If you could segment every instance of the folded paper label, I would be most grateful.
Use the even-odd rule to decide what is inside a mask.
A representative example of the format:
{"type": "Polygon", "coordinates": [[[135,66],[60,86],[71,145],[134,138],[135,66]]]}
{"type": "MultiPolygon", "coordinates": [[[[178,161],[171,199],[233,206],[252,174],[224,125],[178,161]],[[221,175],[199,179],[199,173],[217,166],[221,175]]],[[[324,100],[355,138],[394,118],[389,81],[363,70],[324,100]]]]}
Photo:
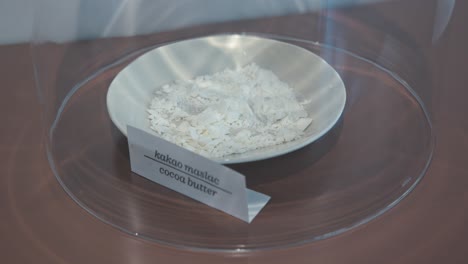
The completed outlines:
{"type": "Polygon", "coordinates": [[[150,180],[233,216],[250,223],[253,219],[267,203],[270,197],[246,188],[245,176],[224,166],[139,129],[127,125],[127,131],[131,165],[132,171],[150,180]]]}

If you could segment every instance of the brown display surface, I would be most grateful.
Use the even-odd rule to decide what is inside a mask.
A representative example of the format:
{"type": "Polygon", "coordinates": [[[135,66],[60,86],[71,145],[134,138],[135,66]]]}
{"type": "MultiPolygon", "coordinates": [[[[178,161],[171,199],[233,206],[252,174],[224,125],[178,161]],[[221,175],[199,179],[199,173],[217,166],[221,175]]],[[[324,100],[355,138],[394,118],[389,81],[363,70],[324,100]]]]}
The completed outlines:
{"type": "MultiPolygon", "coordinates": [[[[468,125],[465,121],[466,71],[462,68],[467,58],[466,48],[467,42],[464,26],[467,20],[462,17],[468,10],[466,3],[459,2],[456,7],[454,17],[440,42],[432,49],[427,49],[428,65],[432,73],[433,90],[418,90],[427,102],[433,115],[434,128],[438,141],[433,162],[427,174],[414,191],[396,207],[381,217],[359,228],[336,237],[299,247],[255,253],[220,254],[181,251],[129,236],[97,220],[72,201],[61,188],[50,170],[45,151],[44,138],[46,130],[41,118],[41,107],[37,100],[27,45],[8,46],[0,47],[2,95],[0,99],[1,113],[6,121],[2,128],[0,143],[1,167],[0,207],[2,212],[0,227],[2,237],[0,241],[1,257],[7,263],[127,263],[134,261],[144,263],[160,262],[167,263],[282,263],[286,262],[301,263],[464,263],[468,230],[464,223],[468,220],[465,211],[467,198],[465,189],[467,185],[465,153],[467,149],[466,131],[468,125]]],[[[413,23],[414,30],[425,26],[413,23]]]]}

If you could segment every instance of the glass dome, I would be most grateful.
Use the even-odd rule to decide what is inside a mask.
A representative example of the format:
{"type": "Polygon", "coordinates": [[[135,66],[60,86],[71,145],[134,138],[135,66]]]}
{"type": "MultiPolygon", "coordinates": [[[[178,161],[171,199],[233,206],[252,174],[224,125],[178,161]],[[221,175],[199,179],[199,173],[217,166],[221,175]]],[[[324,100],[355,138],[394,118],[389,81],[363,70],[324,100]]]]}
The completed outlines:
{"type": "MultiPolygon", "coordinates": [[[[60,2],[43,0],[36,1],[34,39],[31,46],[35,69],[38,97],[43,106],[43,119],[48,130],[46,139],[49,163],[57,179],[73,200],[96,218],[130,235],[174,247],[195,250],[232,252],[264,250],[302,245],[340,234],[383,215],[411,192],[422,178],[431,161],[435,139],[431,123],[431,104],[434,88],[428,54],[437,44],[450,20],[455,1],[419,0],[397,1],[361,0],[331,1],[319,0],[277,1],[190,0],[172,1],[95,1],[81,0],[60,2]],[[194,39],[214,38],[218,36],[247,36],[302,49],[319,58],[335,72],[344,85],[346,100],[335,121],[316,138],[299,148],[260,160],[246,160],[224,165],[246,176],[248,188],[271,196],[271,200],[252,223],[248,224],[141,177],[131,171],[127,138],[111,118],[107,97],[112,82],[137,60],[153,52],[194,39]]],[[[247,54],[240,66],[259,61],[261,67],[276,74],[292,87],[308,81],[300,91],[306,93],[315,86],[322,86],[329,96],[316,101],[310,111],[315,114],[327,107],[335,107],[332,102],[339,92],[329,90],[330,76],[307,64],[301,64],[301,57],[269,49],[268,45],[247,46],[238,44],[221,58],[215,53],[204,53],[200,48],[176,50],[161,62],[170,69],[175,63],[185,70],[181,78],[195,77],[198,73],[213,74],[231,66],[226,61],[239,52],[247,54]],[[289,83],[288,76],[293,76],[297,83],[289,83]]],[[[138,76],[173,80],[158,68],[141,68],[138,76]]],[[[124,103],[116,104],[133,115],[134,106],[127,105],[126,98],[116,98],[124,103]]],[[[230,46],[223,42],[209,42],[209,48],[230,46]]],[[[144,100],[135,104],[147,107],[144,100]]]]}

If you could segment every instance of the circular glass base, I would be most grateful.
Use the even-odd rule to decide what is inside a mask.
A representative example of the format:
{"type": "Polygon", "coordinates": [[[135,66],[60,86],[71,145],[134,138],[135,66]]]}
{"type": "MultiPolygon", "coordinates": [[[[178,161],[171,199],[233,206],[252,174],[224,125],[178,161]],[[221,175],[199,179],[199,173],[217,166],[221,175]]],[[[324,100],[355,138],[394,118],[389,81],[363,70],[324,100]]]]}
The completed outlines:
{"type": "Polygon", "coordinates": [[[424,108],[412,90],[392,73],[375,64],[344,51],[310,42],[295,41],[290,42],[308,49],[325,58],[338,72],[344,81],[347,91],[347,102],[341,119],[330,132],[311,145],[286,155],[262,161],[230,165],[234,169],[245,175],[249,188],[273,197],[251,224],[246,223],[161,186],[131,172],[126,138],[113,124],[108,115],[106,105],[106,93],[111,81],[130,59],[91,78],[72,94],[50,130],[49,159],[58,179],[70,196],[90,213],[102,220],[130,234],[168,245],[195,250],[245,251],[287,247],[314,241],[336,235],[368,221],[380,215],[396,204],[411,191],[424,174],[432,156],[433,140],[430,121],[424,108]]]}

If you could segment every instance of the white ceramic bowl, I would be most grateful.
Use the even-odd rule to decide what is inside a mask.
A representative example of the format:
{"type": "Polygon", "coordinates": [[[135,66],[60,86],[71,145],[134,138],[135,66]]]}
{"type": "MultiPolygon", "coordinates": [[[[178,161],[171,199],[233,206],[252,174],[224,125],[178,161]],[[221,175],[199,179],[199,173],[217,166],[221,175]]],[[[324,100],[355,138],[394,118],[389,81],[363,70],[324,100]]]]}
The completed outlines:
{"type": "Polygon", "coordinates": [[[107,95],[107,107],[112,121],[121,132],[126,135],[126,126],[130,125],[150,133],[156,134],[150,129],[148,116],[146,111],[157,87],[177,79],[191,79],[200,75],[212,74],[228,68],[234,68],[254,62],[260,67],[271,71],[277,75],[281,81],[288,83],[294,90],[298,100],[310,100],[309,104],[305,105],[305,109],[313,120],[310,126],[306,129],[304,137],[290,142],[245,153],[228,156],[221,159],[210,157],[206,157],[221,163],[236,163],[253,161],[269,158],[288,153],[308,145],[322,136],[333,127],[340,117],[344,109],[346,98],[346,92],[343,82],[337,72],[321,58],[308,50],[294,45],[266,38],[247,35],[218,35],[186,40],[165,45],[154,49],[142,55],[122,70],[111,83],[107,95]]]}

